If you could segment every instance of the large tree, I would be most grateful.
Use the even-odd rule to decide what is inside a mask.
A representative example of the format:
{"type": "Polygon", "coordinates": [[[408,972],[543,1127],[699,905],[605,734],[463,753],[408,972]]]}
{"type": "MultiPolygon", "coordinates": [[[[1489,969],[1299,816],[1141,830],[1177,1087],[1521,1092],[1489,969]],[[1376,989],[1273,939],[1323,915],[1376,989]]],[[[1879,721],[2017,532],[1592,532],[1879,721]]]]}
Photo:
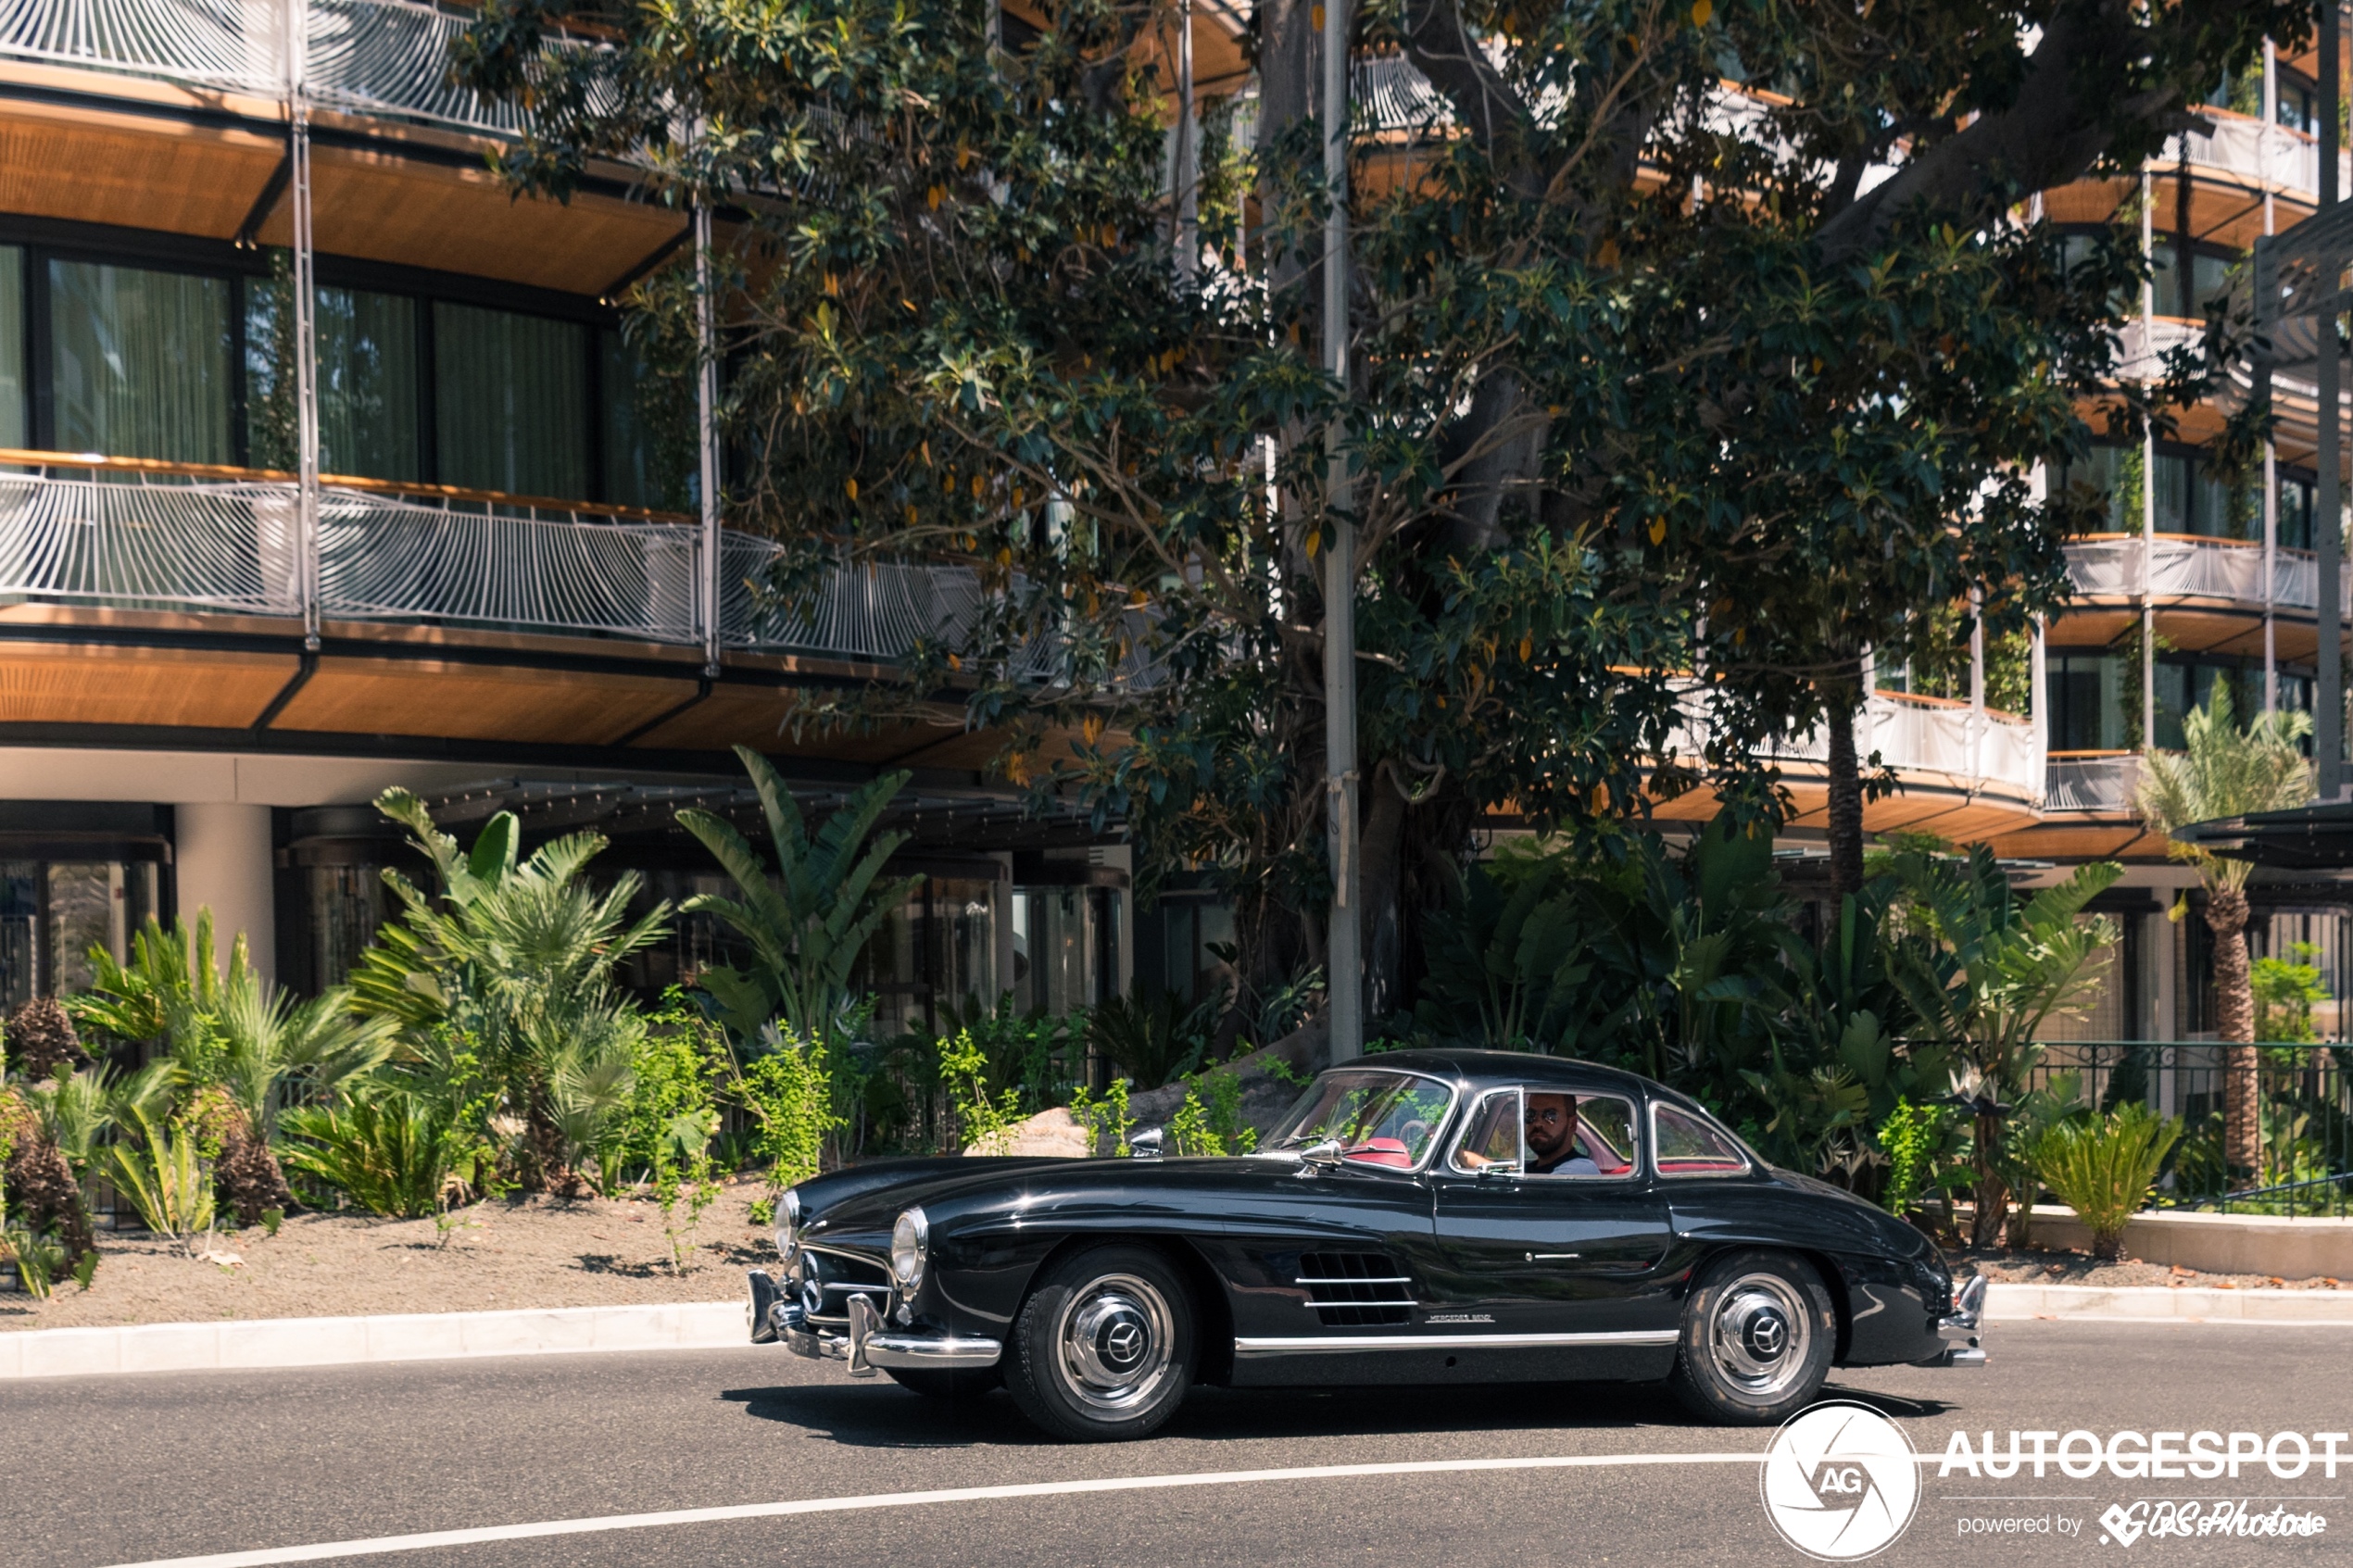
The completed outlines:
{"type": "MultiPolygon", "coordinates": [[[[1925,608],[1980,596],[1997,633],[2057,600],[2063,534],[2088,502],[2031,494],[2031,465],[2079,453],[2116,355],[2114,297],[2140,263],[2116,245],[2073,259],[2021,204],[2031,192],[2146,155],[2231,68],[2306,24],[2289,3],[1788,5],[1612,0],[1558,7],[1407,0],[1354,16],[1361,50],[1406,56],[1428,85],[1417,122],[1356,125],[1347,386],[1315,368],[1322,216],[1314,6],[1268,0],[1252,23],[1261,89],[1249,148],[1212,116],[1201,205],[1206,268],[1179,266],[1163,178],[1164,102],[1147,0],[1050,2],[992,48],[988,0],[671,0],[625,7],[493,0],[459,51],[469,82],[531,100],[539,132],[502,165],[520,186],[563,193],[596,157],[635,159],[666,195],[730,207],[727,426],[739,460],[730,513],[801,546],[778,591],[846,557],[966,564],[989,590],[976,621],[919,651],[900,686],[796,720],[849,721],[954,692],[974,723],[1004,727],[1013,776],[1082,793],[1128,823],[1146,873],[1205,865],[1236,894],[1246,985],[1265,985],[1320,956],[1324,865],[1320,548],[1344,528],[1355,545],[1369,1010],[1396,1006],[1412,972],[1416,913],[1446,888],[1484,810],[1605,834],[1655,797],[1703,785],[1767,815],[1785,804],[1768,743],[1828,725],[1833,856],[1843,885],[1860,880],[1860,765],[1851,734],[1865,649],[1901,659],[1925,608]],[[1327,504],[1323,452],[1336,431],[1355,478],[1347,509],[1327,504]],[[602,49],[547,49],[558,23],[590,23],[602,49]]],[[[639,286],[639,344],[675,370],[691,353],[691,271],[680,265],[639,286]]],[[[2114,415],[2129,428],[2150,411],[2131,394],[2114,415]]]]}

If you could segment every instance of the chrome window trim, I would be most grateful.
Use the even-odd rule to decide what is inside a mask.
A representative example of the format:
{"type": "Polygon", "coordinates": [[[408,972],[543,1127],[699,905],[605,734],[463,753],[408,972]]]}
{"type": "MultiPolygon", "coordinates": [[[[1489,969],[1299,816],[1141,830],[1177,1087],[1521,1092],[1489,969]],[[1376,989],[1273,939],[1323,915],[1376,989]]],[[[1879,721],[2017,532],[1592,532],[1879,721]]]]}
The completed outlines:
{"type": "Polygon", "coordinates": [[[1460,1155],[1466,1151],[1470,1135],[1479,1122],[1484,1109],[1491,1100],[1503,1096],[1518,1097],[1521,1102],[1519,1150],[1520,1158],[1515,1175],[1522,1173],[1526,1165],[1525,1120],[1525,1085],[1516,1084],[1486,1089],[1471,1098],[1460,1126],[1455,1129],[1445,1164],[1445,1171],[1453,1175],[1477,1176],[1480,1169],[1492,1167],[1463,1167],[1458,1162],[1460,1155]]]}
{"type": "Polygon", "coordinates": [[[1655,1098],[1649,1101],[1649,1127],[1651,1146],[1648,1162],[1654,1177],[1660,1180],[1673,1180],[1730,1177],[1754,1173],[1757,1167],[1756,1161],[1743,1141],[1705,1110],[1695,1112],[1701,1123],[1722,1135],[1734,1149],[1741,1151],[1742,1163],[1738,1170],[1724,1168],[1697,1171],[1668,1172],[1659,1169],[1657,1155],[1660,1142],[1655,1123],[1662,1108],[1685,1115],[1695,1114],[1682,1106],[1667,1104],[1655,1098]]]}
{"type": "Polygon", "coordinates": [[[1616,1174],[1597,1171],[1592,1174],[1555,1172],[1537,1173],[1528,1171],[1524,1122],[1526,1096],[1549,1092],[1569,1096],[1582,1104],[1585,1100],[1609,1098],[1627,1107],[1626,1126],[1640,1140],[1642,1132],[1641,1107],[1631,1096],[1613,1090],[1582,1091],[1569,1086],[1546,1086],[1533,1079],[1484,1091],[1472,1101],[1450,1149],[1445,1168],[1450,1174],[1476,1177],[1478,1170],[1464,1168],[1455,1163],[1486,1100],[1497,1095],[1516,1094],[1522,1097],[1523,1111],[1520,1169],[1514,1173],[1517,1179],[1568,1182],[1629,1182],[1638,1179],[1645,1166],[1644,1151],[1639,1148],[1632,1151],[1626,1170],[1616,1174]]]}

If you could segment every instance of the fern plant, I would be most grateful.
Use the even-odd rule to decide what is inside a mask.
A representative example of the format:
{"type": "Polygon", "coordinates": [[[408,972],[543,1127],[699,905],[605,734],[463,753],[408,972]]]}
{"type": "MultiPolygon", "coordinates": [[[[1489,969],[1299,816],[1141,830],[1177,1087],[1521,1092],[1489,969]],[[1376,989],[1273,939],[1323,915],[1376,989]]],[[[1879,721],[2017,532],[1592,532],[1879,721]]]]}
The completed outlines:
{"type": "Polygon", "coordinates": [[[452,1184],[464,1140],[446,1107],[428,1096],[391,1089],[328,1108],[302,1108],[286,1111],[281,1122],[290,1139],[283,1155],[286,1165],[344,1193],[352,1202],[370,1212],[384,1217],[417,1218],[435,1213],[452,1184]]]}
{"type": "Polygon", "coordinates": [[[2041,1181],[2072,1209],[2092,1232],[2094,1256],[2112,1260],[2121,1255],[2123,1235],[2132,1216],[2142,1208],[2182,1130],[2181,1123],[2134,1102],[2095,1123],[2057,1123],[2043,1135],[2035,1148],[2035,1167],[2041,1181]]]}
{"type": "Polygon", "coordinates": [[[185,1242],[212,1229],[215,1217],[214,1173],[202,1156],[198,1136],[190,1129],[172,1129],[138,1115],[130,1123],[135,1135],[120,1140],[108,1149],[109,1173],[119,1193],[129,1199],[150,1232],[185,1242]]]}

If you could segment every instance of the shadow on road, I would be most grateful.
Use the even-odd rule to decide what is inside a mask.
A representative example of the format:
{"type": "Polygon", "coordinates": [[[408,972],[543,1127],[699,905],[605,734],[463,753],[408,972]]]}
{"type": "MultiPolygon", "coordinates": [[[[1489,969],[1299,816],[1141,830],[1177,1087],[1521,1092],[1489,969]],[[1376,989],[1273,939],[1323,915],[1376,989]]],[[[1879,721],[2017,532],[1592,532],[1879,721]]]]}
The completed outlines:
{"type": "MultiPolygon", "coordinates": [[[[1662,1385],[1554,1384],[1524,1386],[1446,1386],[1336,1389],[1195,1389],[1160,1436],[1190,1439],[1302,1438],[1514,1430],[1531,1434],[1650,1427],[1705,1428],[1662,1385]]],[[[852,1447],[898,1448],[1026,1447],[1047,1444],[1001,1391],[955,1402],[922,1398],[885,1382],[858,1386],[787,1386],[723,1390],[720,1399],[741,1404],[748,1417],[802,1428],[809,1436],[852,1447]]],[[[1824,1397],[1854,1399],[1899,1417],[1935,1415],[1947,1406],[1832,1386],[1824,1397]]]]}

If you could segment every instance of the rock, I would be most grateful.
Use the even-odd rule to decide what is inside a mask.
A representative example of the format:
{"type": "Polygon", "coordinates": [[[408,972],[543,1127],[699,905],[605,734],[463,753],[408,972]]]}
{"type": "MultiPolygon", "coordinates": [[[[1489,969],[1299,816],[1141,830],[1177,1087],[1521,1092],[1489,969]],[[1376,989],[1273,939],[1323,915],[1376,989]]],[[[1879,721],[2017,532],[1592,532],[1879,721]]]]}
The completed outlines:
{"type": "Polygon", "coordinates": [[[990,1155],[1085,1159],[1093,1155],[1088,1130],[1076,1122],[1066,1108],[1052,1108],[1013,1125],[987,1146],[964,1149],[967,1156],[990,1155]]]}

